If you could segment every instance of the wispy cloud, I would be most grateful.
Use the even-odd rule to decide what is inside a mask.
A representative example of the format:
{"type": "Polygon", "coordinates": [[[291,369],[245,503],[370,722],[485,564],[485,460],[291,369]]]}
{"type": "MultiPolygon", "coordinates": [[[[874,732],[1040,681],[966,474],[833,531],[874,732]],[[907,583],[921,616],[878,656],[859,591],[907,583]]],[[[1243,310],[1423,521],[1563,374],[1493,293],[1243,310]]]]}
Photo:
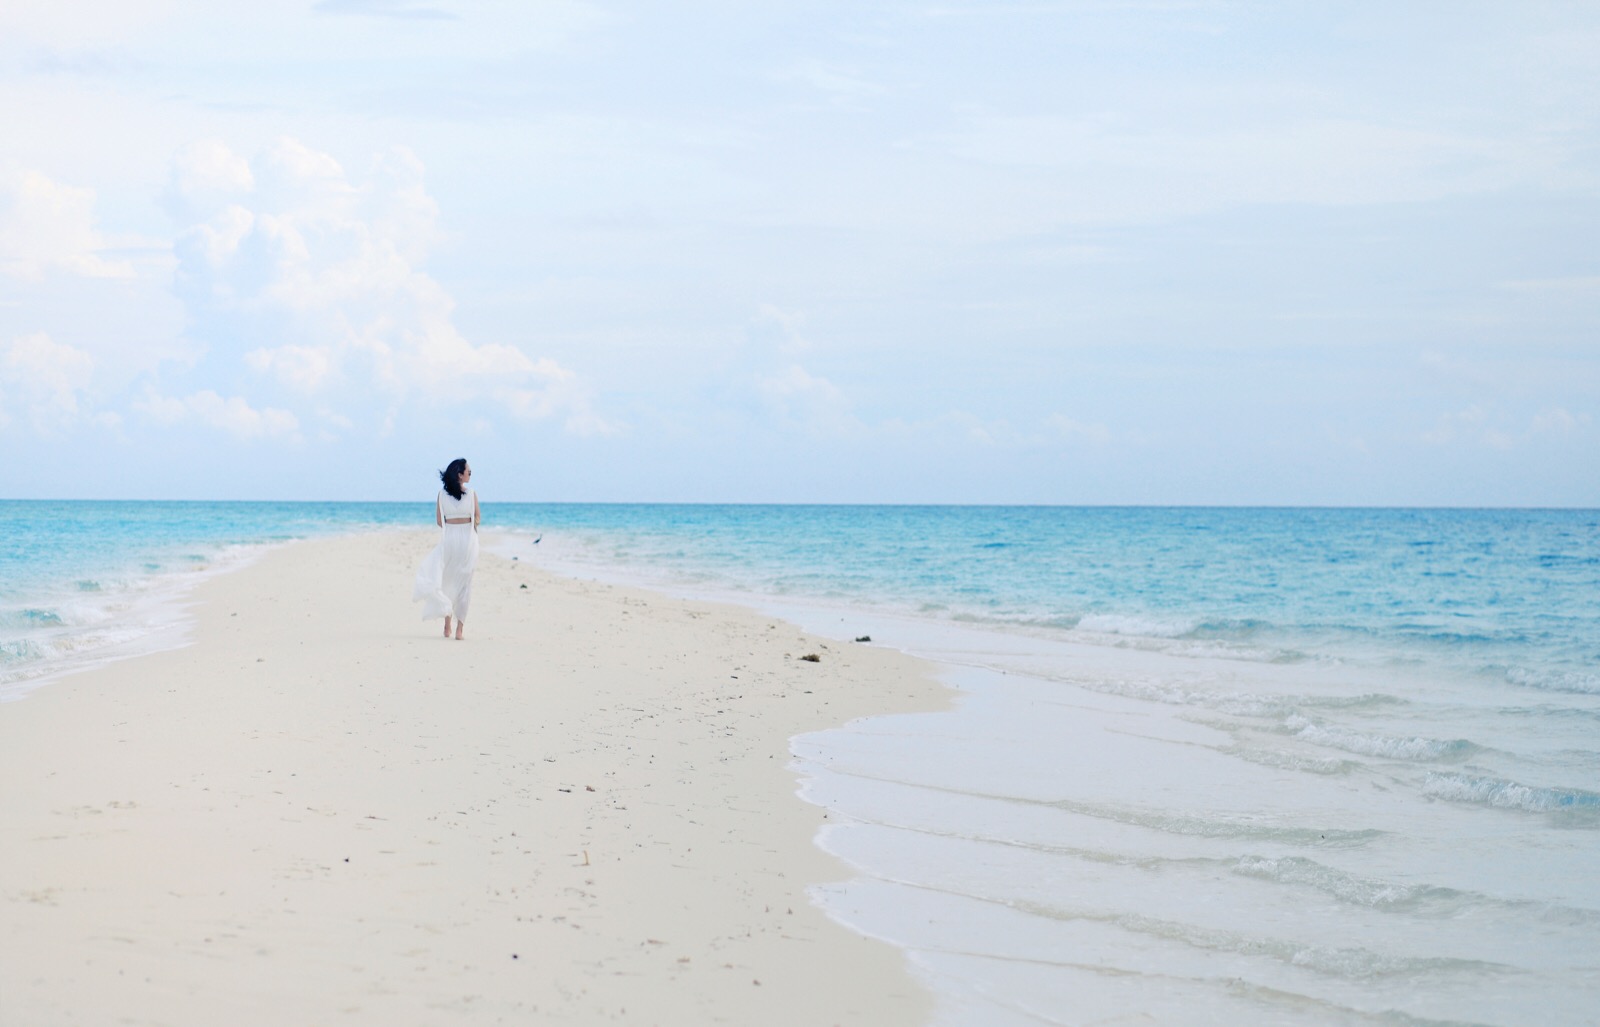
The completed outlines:
{"type": "Polygon", "coordinates": [[[798,63],[783,71],[775,73],[773,77],[779,81],[799,83],[827,97],[832,103],[858,107],[868,100],[890,92],[887,85],[868,76],[856,68],[816,59],[810,59],[798,63]]]}
{"type": "Polygon", "coordinates": [[[1110,440],[1111,434],[1106,425],[1098,422],[1084,422],[1070,418],[1063,414],[1057,413],[1047,417],[1044,422],[1045,430],[1061,440],[1074,443],[1103,444],[1110,440]]]}
{"type": "Polygon", "coordinates": [[[408,0],[321,0],[312,7],[314,11],[326,14],[344,14],[414,20],[459,20],[459,15],[444,8],[413,3],[408,0]]]}
{"type": "Polygon", "coordinates": [[[1497,283],[1497,287],[1504,290],[1515,292],[1571,297],[1600,297],[1600,275],[1581,275],[1554,278],[1505,281],[1497,283]]]}
{"type": "Polygon", "coordinates": [[[1052,177],[1058,192],[1039,212],[1044,217],[1070,220],[1111,221],[1192,214],[1249,204],[1304,203],[1343,206],[1433,200],[1533,184],[1551,176],[1551,157],[1516,141],[1341,118],[1296,117],[1257,127],[1180,125],[1109,111],[1077,116],[983,112],[967,115],[958,128],[912,141],[912,149],[1052,177]]]}
{"type": "Polygon", "coordinates": [[[1509,452],[1526,446],[1542,438],[1570,436],[1588,429],[1593,420],[1587,412],[1572,413],[1564,407],[1547,407],[1532,415],[1518,416],[1480,404],[1474,404],[1461,410],[1440,415],[1433,428],[1422,434],[1422,440],[1430,445],[1441,446],[1459,443],[1482,446],[1501,452],[1509,452]]]}

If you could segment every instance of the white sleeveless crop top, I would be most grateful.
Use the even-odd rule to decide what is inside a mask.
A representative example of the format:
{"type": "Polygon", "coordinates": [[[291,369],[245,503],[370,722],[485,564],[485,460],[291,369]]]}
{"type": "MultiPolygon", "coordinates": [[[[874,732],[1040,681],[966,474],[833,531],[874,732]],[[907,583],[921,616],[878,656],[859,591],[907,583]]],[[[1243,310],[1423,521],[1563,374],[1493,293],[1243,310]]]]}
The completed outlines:
{"type": "Polygon", "coordinates": [[[458,500],[453,497],[446,491],[441,489],[439,493],[439,508],[444,519],[473,517],[475,508],[475,493],[469,486],[462,490],[462,498],[458,500]]]}

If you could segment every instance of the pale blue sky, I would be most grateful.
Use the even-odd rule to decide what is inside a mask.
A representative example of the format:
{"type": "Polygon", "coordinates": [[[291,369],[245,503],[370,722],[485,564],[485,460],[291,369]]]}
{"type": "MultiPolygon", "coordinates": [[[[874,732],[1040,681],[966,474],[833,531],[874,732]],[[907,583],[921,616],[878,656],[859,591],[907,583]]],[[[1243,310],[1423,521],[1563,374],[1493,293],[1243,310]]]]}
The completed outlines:
{"type": "Polygon", "coordinates": [[[397,499],[431,495],[433,469],[465,454],[487,500],[1600,505],[1600,7],[1583,3],[641,3],[331,0],[263,4],[180,0],[8,1],[0,10],[0,434],[7,496],[397,499]]]}

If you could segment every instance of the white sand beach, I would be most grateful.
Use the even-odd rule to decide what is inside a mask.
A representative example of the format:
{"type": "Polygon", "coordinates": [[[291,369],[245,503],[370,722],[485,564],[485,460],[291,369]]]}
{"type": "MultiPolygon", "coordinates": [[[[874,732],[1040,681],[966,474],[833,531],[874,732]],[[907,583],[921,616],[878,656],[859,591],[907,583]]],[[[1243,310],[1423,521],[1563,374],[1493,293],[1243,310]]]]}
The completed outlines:
{"type": "Polygon", "coordinates": [[[918,661],[886,650],[829,642],[754,612],[556,577],[485,552],[465,642],[447,641],[408,604],[411,574],[434,537],[427,533],[377,533],[288,545],[196,589],[194,644],[65,677],[0,710],[0,1025],[434,1024],[555,1023],[890,1025],[925,1023],[932,1006],[898,950],[837,926],[807,901],[808,885],[850,877],[847,868],[812,845],[825,812],[797,798],[789,738],[877,712],[939,708],[947,694],[918,661]]]}

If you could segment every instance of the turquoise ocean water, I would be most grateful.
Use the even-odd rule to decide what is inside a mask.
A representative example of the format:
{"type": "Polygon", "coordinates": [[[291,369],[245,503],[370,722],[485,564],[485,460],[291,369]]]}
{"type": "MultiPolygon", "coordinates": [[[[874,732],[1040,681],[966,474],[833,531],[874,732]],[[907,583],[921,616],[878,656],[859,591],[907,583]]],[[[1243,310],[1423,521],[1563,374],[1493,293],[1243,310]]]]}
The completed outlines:
{"type": "MultiPolygon", "coordinates": [[[[836,812],[822,843],[859,871],[850,882],[818,890],[816,899],[841,922],[904,947],[940,999],[939,1023],[1078,1023],[1120,1016],[1166,1023],[1600,1023],[1600,511],[581,505],[488,504],[497,547],[561,571],[746,602],[842,640],[861,635],[936,659],[961,697],[948,712],[878,717],[795,739],[805,796],[836,812]]],[[[58,671],[179,639],[183,588],[286,539],[376,527],[429,525],[429,504],[4,503],[0,515],[0,697],[19,698],[58,671]]]]}

